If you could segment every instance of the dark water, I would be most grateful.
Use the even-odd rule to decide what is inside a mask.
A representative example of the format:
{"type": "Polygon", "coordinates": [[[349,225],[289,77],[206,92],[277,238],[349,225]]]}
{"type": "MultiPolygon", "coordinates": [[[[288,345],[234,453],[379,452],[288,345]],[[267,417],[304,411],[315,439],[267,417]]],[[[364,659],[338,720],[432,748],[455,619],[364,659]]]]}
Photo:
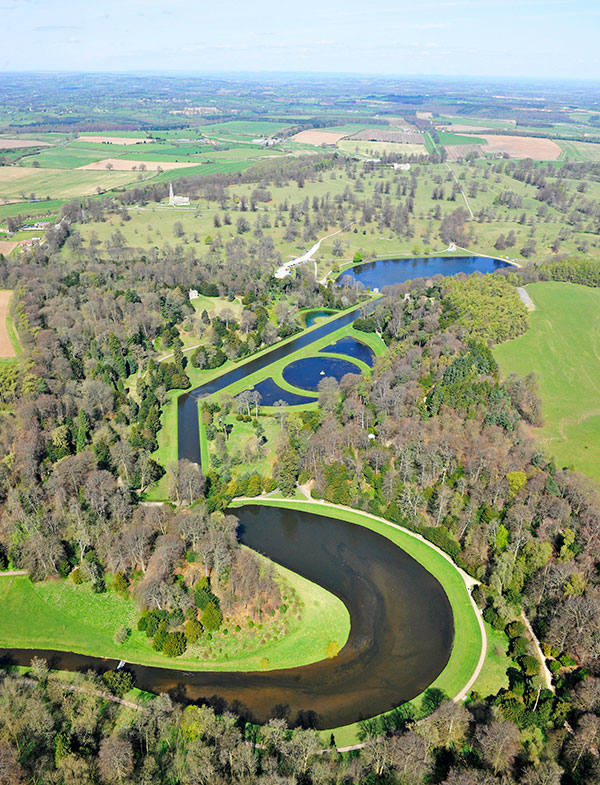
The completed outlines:
{"type": "Polygon", "coordinates": [[[349,276],[366,287],[380,290],[384,287],[400,283],[417,278],[428,278],[438,274],[450,276],[460,273],[470,274],[476,272],[489,273],[510,265],[504,262],[486,257],[474,256],[470,257],[433,257],[402,259],[384,259],[358,265],[350,268],[336,279],[340,283],[345,276],[349,276]]]}
{"type": "MultiPolygon", "coordinates": [[[[444,668],[450,656],[455,632],[450,604],[439,582],[410,556],[383,537],[363,527],[309,513],[249,505],[233,511],[240,519],[242,542],[297,573],[327,588],[343,601],[351,616],[350,638],[336,657],[305,666],[268,672],[185,672],[165,668],[129,666],[135,674],[137,686],[155,693],[166,692],[182,702],[209,702],[219,710],[229,708],[251,721],[262,722],[273,716],[285,717],[292,724],[312,725],[322,729],[340,726],[387,711],[421,693],[444,668]]],[[[115,668],[116,661],[58,652],[31,650],[0,650],[4,660],[27,665],[33,655],[47,658],[51,666],[71,670],[115,668]]]]}
{"type": "Polygon", "coordinates": [[[327,346],[319,350],[321,352],[330,352],[340,354],[344,354],[364,362],[371,368],[374,362],[374,353],[367,345],[350,336],[339,339],[334,343],[327,346]]]}
{"type": "Polygon", "coordinates": [[[349,361],[336,358],[320,357],[310,357],[297,360],[285,366],[282,372],[283,379],[290,384],[308,390],[316,391],[321,380],[327,377],[332,377],[339,381],[347,373],[360,374],[361,370],[357,365],[349,361]]]}
{"type": "Polygon", "coordinates": [[[264,406],[272,406],[278,401],[283,401],[288,405],[294,405],[315,402],[317,398],[297,394],[284,389],[277,384],[271,377],[270,377],[253,386],[252,389],[259,392],[261,396],[260,404],[264,406]]]}
{"type": "Polygon", "coordinates": [[[331,316],[333,312],[324,310],[316,310],[314,311],[309,311],[302,314],[303,319],[306,327],[310,327],[315,323],[318,318],[331,316]]]}

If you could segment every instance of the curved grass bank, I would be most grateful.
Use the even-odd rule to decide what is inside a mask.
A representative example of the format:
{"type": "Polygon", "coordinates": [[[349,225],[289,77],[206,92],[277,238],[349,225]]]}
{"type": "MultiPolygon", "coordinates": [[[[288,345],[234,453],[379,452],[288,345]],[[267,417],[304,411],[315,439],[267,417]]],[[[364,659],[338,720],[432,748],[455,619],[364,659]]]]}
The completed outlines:
{"type": "MultiPolygon", "coordinates": [[[[430,686],[442,690],[450,697],[456,700],[464,699],[475,682],[488,654],[485,629],[466,586],[475,582],[454,564],[450,558],[435,546],[414,533],[397,525],[363,512],[323,502],[261,497],[252,499],[234,499],[233,507],[248,503],[306,511],[364,526],[385,537],[401,548],[421,564],[438,579],[447,595],[454,615],[455,639],[451,656],[444,670],[430,686]]],[[[327,731],[323,737],[328,743],[329,735],[333,731],[337,746],[356,744],[358,739],[359,723],[355,723],[327,731]]],[[[419,695],[413,701],[419,703],[419,695]]]]}
{"type": "Polygon", "coordinates": [[[37,648],[71,651],[92,656],[120,659],[133,663],[186,670],[219,671],[249,671],[278,669],[310,664],[331,655],[333,644],[340,648],[346,643],[350,629],[349,613],[341,600],[327,590],[279,565],[272,563],[285,583],[284,594],[292,588],[304,606],[301,620],[291,619],[289,633],[279,640],[242,650],[241,640],[220,634],[214,643],[225,648],[219,659],[201,659],[190,650],[180,657],[171,658],[155,651],[144,633],[137,630],[136,625],[139,612],[133,600],[122,597],[112,590],[102,594],[95,594],[88,585],[75,585],[70,581],[59,580],[33,583],[24,575],[0,576],[0,648],[37,648]],[[131,636],[122,646],[113,641],[116,630],[124,625],[132,629],[131,636]]]}

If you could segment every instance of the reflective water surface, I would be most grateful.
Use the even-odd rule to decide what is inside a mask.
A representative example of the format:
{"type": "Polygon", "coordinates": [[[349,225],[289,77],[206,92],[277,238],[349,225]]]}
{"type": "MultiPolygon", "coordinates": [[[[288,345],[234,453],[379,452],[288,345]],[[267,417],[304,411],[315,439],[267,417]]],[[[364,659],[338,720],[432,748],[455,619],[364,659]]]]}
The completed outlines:
{"type": "MultiPolygon", "coordinates": [[[[336,727],[384,712],[419,694],[437,677],[449,659],[454,637],[453,617],[449,601],[438,580],[407,554],[385,538],[361,526],[305,512],[248,505],[233,512],[239,517],[242,542],[338,595],[349,610],[351,625],[350,637],[336,657],[302,667],[260,672],[194,672],[165,668],[129,666],[135,674],[137,687],[157,693],[167,692],[182,702],[208,702],[220,710],[230,708],[245,718],[262,723],[272,716],[284,717],[292,724],[325,728],[336,727]]],[[[3,650],[0,656],[15,663],[28,664],[32,656],[47,657],[51,666],[73,670],[115,668],[116,661],[51,651],[3,650]]]]}

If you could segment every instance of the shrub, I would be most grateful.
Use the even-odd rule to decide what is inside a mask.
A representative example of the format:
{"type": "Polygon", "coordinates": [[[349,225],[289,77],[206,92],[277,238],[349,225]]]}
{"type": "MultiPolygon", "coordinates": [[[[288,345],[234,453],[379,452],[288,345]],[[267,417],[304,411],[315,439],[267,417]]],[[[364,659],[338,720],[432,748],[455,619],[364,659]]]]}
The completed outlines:
{"type": "Polygon", "coordinates": [[[168,629],[167,622],[163,620],[159,622],[158,627],[153,637],[153,648],[157,651],[162,651],[166,641],[168,634],[168,629]]]}
{"type": "Polygon", "coordinates": [[[525,630],[525,626],[523,622],[519,620],[513,620],[506,626],[505,630],[508,637],[513,638],[517,638],[522,635],[525,630]]]}
{"type": "Polygon", "coordinates": [[[510,648],[510,652],[512,657],[516,658],[526,654],[529,648],[529,644],[527,639],[521,636],[511,639],[510,648]]]}
{"type": "Polygon", "coordinates": [[[175,657],[180,656],[186,651],[186,637],[181,631],[176,631],[167,634],[164,642],[163,649],[164,654],[170,657],[175,657]]]}
{"type": "Polygon", "coordinates": [[[113,581],[113,587],[116,592],[124,597],[127,593],[129,584],[127,579],[125,575],[121,572],[117,572],[114,576],[113,581]]]}
{"type": "Polygon", "coordinates": [[[83,577],[81,573],[80,567],[76,567],[71,573],[71,578],[72,582],[76,585],[79,585],[83,583],[83,577]]]}
{"type": "Polygon", "coordinates": [[[518,660],[524,673],[530,677],[538,675],[540,670],[540,666],[539,661],[535,657],[528,655],[523,655],[518,660]]]}
{"type": "Polygon", "coordinates": [[[204,608],[201,618],[202,626],[207,630],[211,632],[217,630],[220,626],[222,622],[222,614],[218,607],[211,601],[204,608]]]}
{"type": "Polygon", "coordinates": [[[123,670],[109,670],[102,675],[102,679],[108,690],[114,695],[118,697],[122,697],[134,686],[134,677],[129,671],[123,670]]]}
{"type": "Polygon", "coordinates": [[[131,630],[125,626],[122,626],[117,629],[114,635],[114,642],[118,645],[122,645],[128,638],[130,634],[131,630]]]}
{"type": "Polygon", "coordinates": [[[184,628],[185,636],[188,643],[192,644],[196,642],[200,637],[202,633],[202,626],[200,622],[196,619],[191,619],[186,622],[184,628]]]}

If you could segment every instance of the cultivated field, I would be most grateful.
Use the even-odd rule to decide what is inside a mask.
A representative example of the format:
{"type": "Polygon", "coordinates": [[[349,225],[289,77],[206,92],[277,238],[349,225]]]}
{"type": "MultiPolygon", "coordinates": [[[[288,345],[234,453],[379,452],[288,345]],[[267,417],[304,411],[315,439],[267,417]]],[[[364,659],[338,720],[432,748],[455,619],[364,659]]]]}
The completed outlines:
{"type": "Polygon", "coordinates": [[[7,327],[7,321],[10,299],[12,295],[12,291],[4,290],[0,290],[0,358],[14,358],[16,354],[14,347],[10,339],[7,327]]]}
{"type": "Polygon", "coordinates": [[[396,142],[382,142],[360,141],[349,139],[345,139],[336,144],[339,148],[349,153],[353,154],[357,153],[364,156],[375,156],[383,154],[410,155],[426,155],[426,149],[424,144],[408,144],[396,142]]]}
{"type": "Polygon", "coordinates": [[[334,145],[347,134],[340,132],[336,132],[316,130],[305,130],[294,135],[290,138],[294,141],[306,144],[317,145],[327,144],[334,145]]]}
{"type": "Polygon", "coordinates": [[[447,154],[447,160],[453,162],[464,159],[468,155],[473,153],[480,154],[483,148],[480,144],[462,144],[458,145],[444,146],[447,154]]]}
{"type": "Polygon", "coordinates": [[[18,244],[18,242],[11,241],[7,240],[0,240],[0,254],[7,256],[11,253],[18,244]]]}
{"type": "Polygon", "coordinates": [[[532,137],[519,136],[485,135],[481,134],[479,138],[484,139],[487,144],[482,151],[486,153],[505,153],[514,158],[531,158],[536,160],[549,161],[557,160],[561,155],[561,147],[555,142],[549,139],[532,137]]]}
{"type": "Polygon", "coordinates": [[[352,136],[350,140],[359,140],[385,142],[392,142],[410,144],[424,144],[422,133],[417,131],[409,131],[381,128],[374,128],[360,131],[352,136]]]}
{"type": "Polygon", "coordinates": [[[128,171],[156,171],[160,169],[165,171],[197,165],[196,162],[178,162],[160,161],[138,160],[131,160],[116,158],[109,158],[92,162],[76,168],[79,170],[97,171],[101,170],[128,171]]]}
{"type": "Polygon", "coordinates": [[[529,315],[530,328],[523,336],[495,348],[494,353],[505,376],[513,371],[523,376],[533,371],[537,377],[542,401],[543,427],[534,431],[547,452],[555,457],[559,466],[571,466],[600,481],[600,289],[560,282],[538,282],[526,287],[537,309],[529,315]]]}
{"type": "Polygon", "coordinates": [[[132,172],[127,173],[123,172],[68,170],[11,166],[0,167],[0,198],[8,199],[29,197],[32,192],[39,198],[43,198],[47,196],[58,198],[73,198],[79,196],[91,195],[97,193],[97,189],[105,190],[132,182],[136,177],[136,173],[132,172]]]}
{"type": "Polygon", "coordinates": [[[17,139],[0,137],[0,149],[3,150],[19,149],[33,147],[39,147],[52,146],[49,142],[40,141],[29,139],[17,139]]]}
{"type": "Polygon", "coordinates": [[[109,136],[101,135],[87,135],[79,137],[81,140],[93,143],[124,145],[132,145],[149,142],[152,140],[142,137],[109,136]]]}
{"type": "Polygon", "coordinates": [[[562,151],[560,160],[575,161],[600,161],[600,144],[586,142],[568,141],[562,141],[561,139],[558,143],[562,151]]]}

